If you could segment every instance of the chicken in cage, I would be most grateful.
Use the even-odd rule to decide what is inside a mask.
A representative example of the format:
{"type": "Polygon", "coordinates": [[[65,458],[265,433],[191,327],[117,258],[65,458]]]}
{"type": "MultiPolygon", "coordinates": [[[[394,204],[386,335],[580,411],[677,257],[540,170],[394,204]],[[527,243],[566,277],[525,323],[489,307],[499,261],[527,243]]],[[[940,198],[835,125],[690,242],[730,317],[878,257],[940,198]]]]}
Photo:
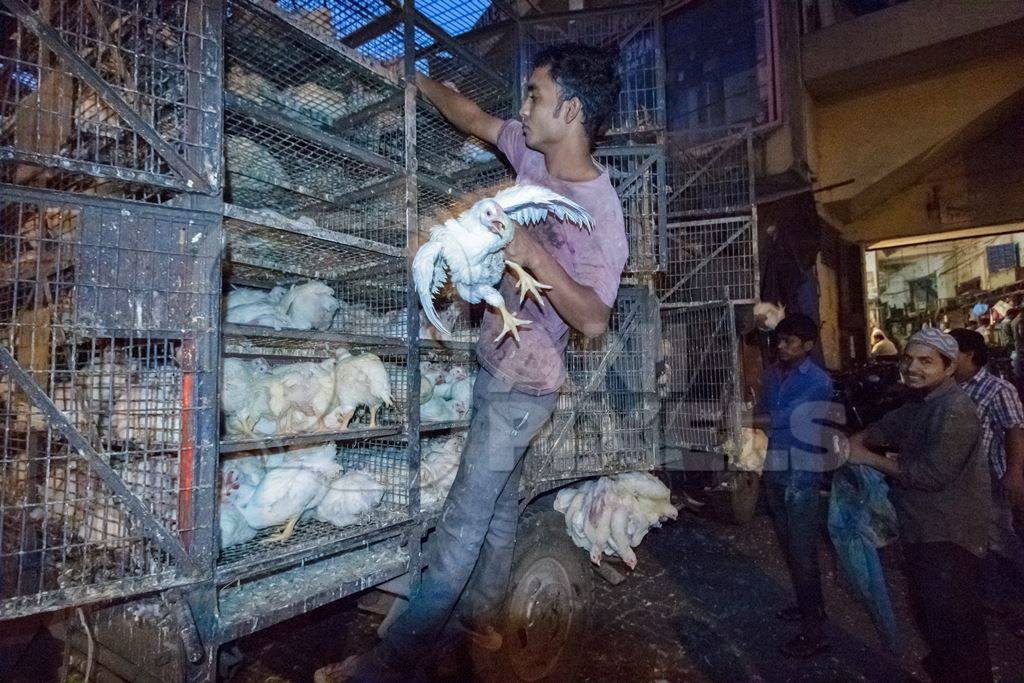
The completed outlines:
{"type": "Polygon", "coordinates": [[[222,408],[225,418],[225,430],[230,435],[248,437],[320,432],[338,432],[348,430],[357,410],[365,408],[368,413],[368,428],[376,428],[378,413],[382,407],[394,408],[391,377],[383,361],[374,353],[353,353],[340,346],[331,357],[318,362],[302,362],[271,366],[263,359],[248,361],[231,357],[224,360],[224,386],[222,392],[222,408]]]}

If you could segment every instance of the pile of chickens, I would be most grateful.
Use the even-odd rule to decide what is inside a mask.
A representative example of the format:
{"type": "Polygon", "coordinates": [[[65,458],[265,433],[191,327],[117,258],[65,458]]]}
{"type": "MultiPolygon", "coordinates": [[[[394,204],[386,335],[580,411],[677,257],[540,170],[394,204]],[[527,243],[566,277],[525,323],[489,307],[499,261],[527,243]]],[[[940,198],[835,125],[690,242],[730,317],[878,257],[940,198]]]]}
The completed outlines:
{"type": "Polygon", "coordinates": [[[472,411],[473,399],[473,386],[476,376],[466,366],[459,364],[445,364],[435,361],[420,361],[420,415],[422,423],[443,422],[468,419],[472,411]]]}
{"type": "Polygon", "coordinates": [[[390,379],[386,367],[379,357],[371,353],[353,354],[341,346],[332,357],[319,362],[300,362],[271,367],[263,358],[250,361],[233,358],[225,358],[223,367],[222,406],[226,434],[254,438],[286,434],[347,431],[358,408],[367,408],[370,429],[377,427],[377,413],[382,406],[393,407],[390,379]]]}
{"type": "Polygon", "coordinates": [[[328,330],[341,304],[331,288],[323,282],[311,280],[305,283],[287,288],[275,287],[269,291],[245,288],[234,289],[226,295],[224,305],[226,322],[232,323],[270,327],[278,331],[285,328],[300,330],[328,330]]]}
{"type": "Polygon", "coordinates": [[[634,550],[652,527],[660,527],[662,521],[677,518],[678,511],[670,502],[670,490],[652,474],[635,472],[603,477],[559,490],[553,508],[564,515],[567,530],[575,545],[589,552],[592,563],[600,565],[602,554],[619,556],[632,570],[636,566],[637,558],[634,550]]]}
{"type": "Polygon", "coordinates": [[[422,510],[435,511],[441,508],[454,482],[461,460],[465,439],[461,434],[445,438],[423,440],[421,447],[420,476],[420,506],[422,510]]]}
{"type": "Polygon", "coordinates": [[[340,527],[350,526],[361,522],[383,502],[385,489],[378,479],[368,472],[357,470],[345,471],[336,459],[338,449],[333,443],[321,446],[259,455],[247,455],[222,459],[221,466],[220,545],[222,549],[251,540],[263,529],[284,526],[280,532],[266,538],[264,542],[284,541],[291,537],[298,522],[310,518],[340,527]]]}

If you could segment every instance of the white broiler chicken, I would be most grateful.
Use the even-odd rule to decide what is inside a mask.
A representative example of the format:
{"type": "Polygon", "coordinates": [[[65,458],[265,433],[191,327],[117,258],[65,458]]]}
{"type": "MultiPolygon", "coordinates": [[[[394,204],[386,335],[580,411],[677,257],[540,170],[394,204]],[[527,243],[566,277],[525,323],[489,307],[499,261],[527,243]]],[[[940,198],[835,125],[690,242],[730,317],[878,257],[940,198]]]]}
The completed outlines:
{"type": "Polygon", "coordinates": [[[340,305],[335,296],[332,288],[320,281],[313,280],[303,284],[294,286],[280,299],[279,309],[289,320],[289,327],[300,330],[328,330],[340,305]]]}
{"type": "Polygon", "coordinates": [[[454,482],[462,456],[465,440],[463,436],[454,436],[439,442],[429,442],[425,444],[424,451],[421,455],[420,476],[420,494],[421,508],[431,510],[440,508],[447,496],[454,482]]]}
{"type": "Polygon", "coordinates": [[[617,555],[631,568],[635,568],[637,559],[633,548],[639,545],[650,528],[657,527],[666,519],[676,519],[678,512],[669,500],[669,490],[658,480],[648,473],[627,473],[585,482],[577,486],[563,489],[556,496],[553,508],[564,514],[567,531],[575,544],[588,551],[592,562],[599,565],[602,555],[617,555]]]}
{"type": "Polygon", "coordinates": [[[530,225],[546,221],[550,212],[559,220],[573,222],[583,229],[592,230],[593,222],[589,214],[577,204],[547,189],[529,185],[517,185],[498,192],[493,198],[480,200],[456,219],[450,219],[432,229],[429,240],[418,250],[413,262],[413,279],[424,312],[431,323],[443,333],[451,333],[438,316],[432,300],[450,277],[459,296],[471,304],[483,301],[499,311],[504,327],[495,342],[509,333],[518,341],[518,326],[531,323],[515,317],[507,310],[503,298],[496,288],[507,266],[518,276],[521,302],[530,293],[543,305],[540,290],[550,286],[540,284],[519,265],[505,259],[503,249],[512,240],[516,223],[530,225]]]}
{"type": "Polygon", "coordinates": [[[262,386],[266,388],[268,399],[268,412],[276,426],[276,433],[305,433],[324,430],[328,428],[325,422],[335,398],[335,358],[330,358],[318,363],[309,362],[293,363],[272,368],[262,380],[262,386]]]}
{"type": "Polygon", "coordinates": [[[284,287],[276,287],[270,290],[266,290],[240,287],[229,291],[224,297],[224,307],[225,311],[245,305],[259,303],[276,304],[280,302],[286,291],[284,287]]]}
{"type": "Polygon", "coordinates": [[[329,429],[345,432],[358,407],[364,406],[369,409],[369,428],[377,427],[376,417],[381,405],[393,407],[390,379],[385,366],[379,357],[371,353],[353,355],[343,348],[336,351],[334,403],[325,421],[329,429]]]}
{"type": "Polygon", "coordinates": [[[291,104],[301,114],[319,122],[330,124],[336,119],[344,115],[353,108],[358,108],[360,102],[354,97],[356,93],[348,94],[327,88],[315,82],[307,82],[285,89],[291,104]]]}
{"type": "Polygon", "coordinates": [[[225,416],[225,430],[228,435],[253,437],[257,435],[270,436],[277,433],[277,420],[270,410],[270,393],[269,389],[270,367],[264,359],[256,359],[247,363],[243,361],[229,363],[227,358],[224,365],[224,386],[222,393],[225,416]],[[228,409],[228,403],[232,409],[228,409]]]}
{"type": "Polygon", "coordinates": [[[770,331],[775,329],[779,322],[785,318],[785,307],[780,304],[775,304],[764,302],[759,302],[754,305],[753,312],[757,328],[762,331],[770,331]]]}
{"type": "Polygon", "coordinates": [[[732,468],[740,471],[761,472],[767,456],[768,438],[763,430],[747,427],[742,427],[740,436],[741,440],[738,448],[731,438],[726,441],[723,447],[727,454],[732,468]]]}
{"type": "Polygon", "coordinates": [[[181,374],[175,366],[162,366],[155,368],[138,371],[139,380],[129,386],[114,404],[109,423],[109,431],[113,439],[124,442],[131,442],[142,445],[174,445],[180,441],[181,414],[181,374]]]}
{"type": "Polygon", "coordinates": [[[346,473],[331,483],[328,492],[313,511],[313,515],[316,519],[339,527],[343,527],[358,523],[369,511],[380,505],[385,491],[384,487],[372,474],[353,470],[346,473]]]}
{"type": "Polygon", "coordinates": [[[451,403],[436,393],[428,401],[420,406],[420,416],[422,422],[444,422],[453,421],[459,419],[454,407],[451,403]]]}
{"type": "Polygon", "coordinates": [[[267,148],[244,136],[229,135],[225,137],[225,158],[229,179],[229,184],[232,191],[254,192],[265,191],[268,183],[289,182],[289,176],[284,167],[271,153],[267,148]]]}
{"type": "Polygon", "coordinates": [[[256,530],[285,525],[280,533],[268,538],[264,542],[284,541],[291,537],[296,525],[303,513],[318,506],[329,490],[331,483],[342,475],[342,467],[333,460],[334,446],[328,446],[322,457],[310,457],[302,459],[288,459],[282,464],[267,471],[260,481],[249,500],[243,505],[236,506],[248,525],[256,530]]]}

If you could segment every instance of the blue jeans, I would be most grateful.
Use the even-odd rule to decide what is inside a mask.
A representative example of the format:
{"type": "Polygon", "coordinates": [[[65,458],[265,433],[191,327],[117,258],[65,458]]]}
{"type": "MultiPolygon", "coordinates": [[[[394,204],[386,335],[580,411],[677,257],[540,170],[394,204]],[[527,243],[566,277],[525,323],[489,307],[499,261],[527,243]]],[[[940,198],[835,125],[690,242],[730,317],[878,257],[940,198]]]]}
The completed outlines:
{"type": "Polygon", "coordinates": [[[817,476],[807,477],[791,477],[791,473],[770,473],[766,474],[766,495],[779,543],[784,554],[805,629],[814,630],[819,628],[824,619],[824,603],[822,591],[818,548],[821,532],[821,511],[820,480],[817,476]]]}
{"type": "Polygon", "coordinates": [[[501,606],[510,578],[519,510],[519,485],[525,454],[532,439],[552,414],[558,394],[534,396],[515,391],[506,383],[481,368],[474,386],[474,414],[455,481],[445,502],[435,531],[436,541],[420,583],[410,596],[408,609],[395,620],[377,650],[377,657],[391,668],[409,670],[424,663],[435,649],[436,642],[457,605],[460,619],[472,621],[488,618],[501,606]]]}

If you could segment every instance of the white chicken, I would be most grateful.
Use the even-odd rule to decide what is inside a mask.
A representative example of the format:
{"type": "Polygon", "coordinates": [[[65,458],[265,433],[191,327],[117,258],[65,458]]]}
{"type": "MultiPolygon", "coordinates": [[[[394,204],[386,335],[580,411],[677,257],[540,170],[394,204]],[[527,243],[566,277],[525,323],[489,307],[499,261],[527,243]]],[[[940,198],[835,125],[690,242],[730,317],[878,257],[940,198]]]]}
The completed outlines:
{"type": "Polygon", "coordinates": [[[291,319],[279,309],[279,305],[265,301],[260,301],[236,306],[228,309],[225,316],[226,322],[247,325],[270,327],[278,331],[291,326],[291,319]]]}
{"type": "Polygon", "coordinates": [[[331,483],[342,475],[342,467],[334,460],[335,446],[330,445],[317,449],[305,449],[310,452],[304,457],[294,455],[279,466],[267,470],[247,502],[235,506],[248,525],[256,530],[285,525],[281,532],[264,540],[270,542],[284,541],[290,538],[298,521],[305,512],[318,506],[329,490],[331,483]]]}
{"type": "Polygon", "coordinates": [[[767,455],[768,439],[763,430],[744,426],[741,430],[741,441],[738,448],[731,438],[725,442],[723,446],[728,456],[730,465],[733,469],[760,473],[763,469],[767,455]]]}
{"type": "Polygon", "coordinates": [[[252,437],[257,435],[268,436],[277,433],[277,420],[270,410],[269,367],[263,359],[258,359],[245,366],[229,365],[225,360],[225,386],[222,392],[222,399],[225,403],[225,430],[228,435],[252,437]],[[232,410],[226,406],[230,401],[232,410]]]}
{"type": "Polygon", "coordinates": [[[326,494],[312,513],[315,519],[340,527],[343,527],[358,523],[369,511],[380,505],[385,492],[384,486],[373,476],[366,472],[353,470],[345,473],[331,483],[326,494]]]}
{"type": "Polygon", "coordinates": [[[521,302],[530,293],[542,304],[540,290],[550,286],[540,284],[519,265],[504,258],[503,248],[512,240],[516,223],[531,225],[545,221],[550,213],[562,221],[571,221],[584,229],[592,230],[593,222],[589,214],[577,204],[547,189],[529,185],[517,185],[498,192],[493,198],[480,200],[456,219],[450,219],[432,229],[429,240],[419,249],[413,261],[413,279],[424,312],[431,323],[443,333],[451,333],[438,316],[432,298],[442,289],[449,275],[459,296],[471,304],[484,301],[499,312],[503,321],[503,327],[495,342],[509,333],[519,342],[518,327],[531,322],[516,318],[508,311],[500,293],[495,289],[507,266],[518,276],[521,302]]]}
{"type": "Polygon", "coordinates": [[[279,309],[289,320],[289,327],[300,330],[328,330],[340,305],[335,296],[332,288],[320,281],[312,280],[303,284],[293,286],[280,300],[279,309]]]}
{"type": "Polygon", "coordinates": [[[451,403],[443,398],[439,394],[435,393],[428,401],[420,406],[420,416],[422,422],[442,422],[453,421],[459,419],[454,407],[451,403]]]}
{"type": "Polygon", "coordinates": [[[454,482],[462,456],[465,440],[463,436],[457,435],[444,440],[425,443],[421,454],[420,477],[420,501],[422,509],[435,510],[441,507],[454,482]]]}
{"type": "Polygon", "coordinates": [[[775,304],[764,302],[759,302],[753,306],[753,312],[757,328],[762,331],[770,331],[775,329],[779,322],[785,318],[785,307],[781,304],[775,304]]]}
{"type": "Polygon", "coordinates": [[[341,92],[327,88],[315,82],[307,82],[286,88],[287,94],[295,109],[303,115],[322,123],[331,124],[336,119],[344,115],[353,108],[358,108],[361,103],[353,97],[341,92]]]}
{"type": "Polygon", "coordinates": [[[318,363],[308,362],[295,363],[274,367],[261,380],[262,387],[266,389],[268,400],[267,407],[270,418],[275,424],[277,433],[302,433],[327,430],[325,419],[335,398],[335,358],[330,358],[318,363]]]}
{"type": "Polygon", "coordinates": [[[253,192],[265,191],[268,184],[283,182],[287,183],[289,179],[288,173],[267,148],[244,136],[229,135],[225,137],[225,159],[228,172],[229,184],[232,191],[253,192]]]}
{"type": "Polygon", "coordinates": [[[377,427],[376,417],[381,405],[393,407],[390,379],[385,365],[377,355],[370,353],[353,355],[342,347],[335,352],[336,364],[334,370],[335,387],[333,405],[325,420],[328,428],[337,431],[346,431],[357,409],[365,405],[369,410],[369,428],[377,427]]]}
{"type": "Polygon", "coordinates": [[[558,491],[553,507],[565,516],[567,531],[575,544],[588,551],[592,562],[600,564],[602,554],[617,555],[632,569],[636,566],[637,558],[633,550],[642,540],[650,528],[657,527],[666,519],[676,519],[678,512],[669,500],[670,492],[658,479],[647,473],[626,473],[589,481],[558,491]]]}
{"type": "Polygon", "coordinates": [[[142,445],[161,445],[172,446],[180,442],[182,377],[175,366],[161,366],[156,368],[139,371],[139,380],[129,386],[114,404],[109,423],[109,433],[114,440],[142,445]]]}

